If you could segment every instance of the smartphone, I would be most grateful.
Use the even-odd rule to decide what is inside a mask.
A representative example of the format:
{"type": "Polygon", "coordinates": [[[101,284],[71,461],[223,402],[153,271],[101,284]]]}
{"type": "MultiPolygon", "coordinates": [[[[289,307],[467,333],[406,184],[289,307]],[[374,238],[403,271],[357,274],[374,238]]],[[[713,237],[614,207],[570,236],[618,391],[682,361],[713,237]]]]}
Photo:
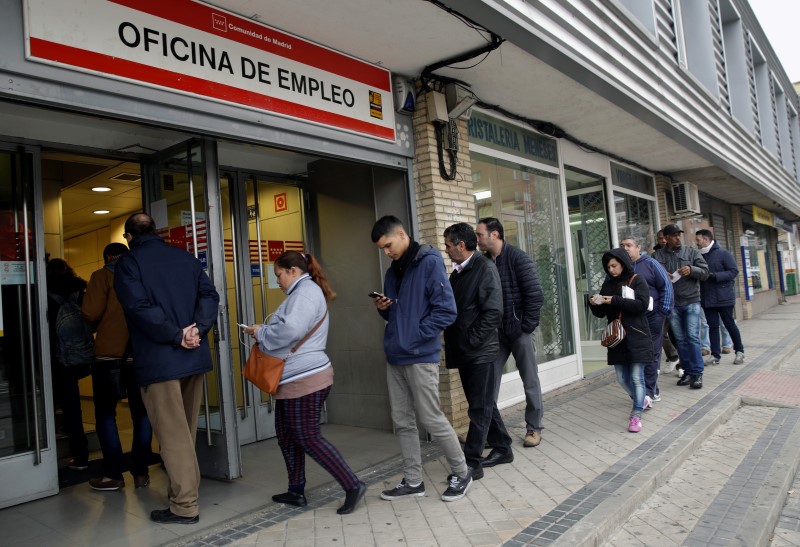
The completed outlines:
{"type": "Polygon", "coordinates": [[[238,323],[237,324],[238,326],[242,328],[248,328],[249,326],[249,325],[238,323]]]}
{"type": "Polygon", "coordinates": [[[370,293],[369,294],[368,296],[374,299],[375,298],[389,298],[384,295],[380,293],[374,291],[370,293]]]}

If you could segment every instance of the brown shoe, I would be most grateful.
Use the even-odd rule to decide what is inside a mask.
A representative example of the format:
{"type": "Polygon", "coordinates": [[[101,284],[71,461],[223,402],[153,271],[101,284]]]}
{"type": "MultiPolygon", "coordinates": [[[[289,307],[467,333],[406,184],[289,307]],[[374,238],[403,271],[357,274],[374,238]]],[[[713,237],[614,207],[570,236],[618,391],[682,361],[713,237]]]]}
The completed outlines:
{"type": "Polygon", "coordinates": [[[541,432],[534,430],[528,430],[523,443],[524,447],[535,447],[539,445],[541,441],[541,432]]]}
{"type": "Polygon", "coordinates": [[[723,347],[721,351],[722,354],[728,354],[732,353],[732,348],[728,347],[723,347]]]}
{"type": "Polygon", "coordinates": [[[702,348],[701,352],[703,357],[704,356],[710,355],[710,350],[706,348],[702,348]]]}
{"type": "Polygon", "coordinates": [[[117,480],[106,477],[101,477],[99,478],[93,478],[89,480],[89,485],[93,490],[104,491],[117,491],[124,487],[124,480],[117,480]]]}
{"type": "Polygon", "coordinates": [[[134,476],[134,480],[135,488],[143,488],[148,486],[150,482],[149,475],[141,475],[137,476],[134,476]]]}

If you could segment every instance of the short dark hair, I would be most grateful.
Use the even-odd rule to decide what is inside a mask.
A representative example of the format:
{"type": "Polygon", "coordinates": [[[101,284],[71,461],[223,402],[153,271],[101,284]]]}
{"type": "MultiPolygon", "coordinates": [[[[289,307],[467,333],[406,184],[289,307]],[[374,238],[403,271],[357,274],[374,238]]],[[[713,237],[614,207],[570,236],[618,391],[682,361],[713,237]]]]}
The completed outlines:
{"type": "Polygon", "coordinates": [[[486,225],[487,229],[489,233],[496,231],[498,232],[498,236],[500,240],[504,240],[504,231],[502,223],[498,219],[494,217],[484,217],[486,218],[480,219],[478,223],[486,225]]]}
{"type": "Polygon", "coordinates": [[[390,215],[382,216],[374,225],[371,234],[372,243],[377,243],[382,237],[390,235],[398,228],[404,228],[402,221],[397,217],[390,215]]]}
{"type": "Polygon", "coordinates": [[[698,235],[702,236],[711,240],[714,238],[713,234],[710,230],[706,229],[701,229],[696,231],[696,235],[698,235]]]}
{"type": "Polygon", "coordinates": [[[115,242],[111,243],[104,248],[103,255],[104,260],[109,257],[113,260],[129,251],[128,247],[121,243],[115,242]]]}
{"type": "Polygon", "coordinates": [[[156,232],[155,220],[146,213],[134,213],[125,221],[125,232],[130,235],[134,239],[142,235],[156,232]]]}
{"type": "Polygon", "coordinates": [[[470,251],[474,251],[477,247],[477,237],[473,228],[471,225],[462,222],[454,224],[445,229],[444,233],[444,237],[450,240],[453,245],[457,245],[463,241],[467,250],[470,251]]]}

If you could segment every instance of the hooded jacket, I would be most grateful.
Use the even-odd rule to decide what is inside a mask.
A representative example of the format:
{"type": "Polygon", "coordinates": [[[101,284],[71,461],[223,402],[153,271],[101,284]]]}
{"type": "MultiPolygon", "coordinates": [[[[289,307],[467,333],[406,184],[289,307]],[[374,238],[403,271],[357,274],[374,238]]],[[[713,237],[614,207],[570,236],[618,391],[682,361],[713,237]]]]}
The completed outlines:
{"type": "Polygon", "coordinates": [[[700,283],[701,293],[701,306],[705,308],[724,307],[734,306],[736,300],[734,286],[738,273],[738,269],[733,255],[714,241],[710,250],[703,256],[708,265],[709,277],[700,283]]]}
{"type": "Polygon", "coordinates": [[[130,251],[118,259],[115,270],[114,288],[127,320],[132,345],[136,378],[140,386],[187,377],[211,371],[212,363],[207,335],[217,320],[219,295],[197,259],[185,251],[167,244],[156,234],[143,234],[130,242],[130,251]],[[194,323],[199,330],[202,344],[198,348],[186,349],[181,346],[183,328],[194,323]]]}
{"type": "Polygon", "coordinates": [[[621,311],[621,320],[626,333],[622,342],[613,348],[608,348],[608,365],[622,365],[636,363],[648,363],[653,361],[653,345],[646,315],[650,295],[648,285],[642,276],[637,275],[631,283],[630,287],[634,292],[634,299],[622,297],[622,288],[627,285],[634,274],[631,260],[625,249],[615,248],[605,253],[602,258],[603,267],[607,270],[608,263],[612,257],[616,259],[622,264],[623,272],[616,278],[609,275],[601,287],[600,294],[604,296],[612,296],[611,304],[591,305],[590,309],[596,317],[605,317],[609,323],[618,317],[621,311]]]}
{"type": "Polygon", "coordinates": [[[449,276],[458,312],[456,321],[445,329],[444,336],[447,368],[467,367],[472,364],[495,362],[499,349],[498,329],[503,315],[503,294],[497,269],[490,259],[476,252],[472,256],[460,273],[455,271],[449,276]]]}
{"type": "Polygon", "coordinates": [[[457,314],[455,301],[440,252],[429,245],[422,244],[404,274],[398,290],[394,269],[390,267],[385,274],[384,287],[384,295],[392,299],[392,305],[386,310],[378,312],[387,321],[384,337],[384,348],[388,362],[392,365],[404,365],[439,362],[441,357],[441,331],[455,321],[457,314]]]}

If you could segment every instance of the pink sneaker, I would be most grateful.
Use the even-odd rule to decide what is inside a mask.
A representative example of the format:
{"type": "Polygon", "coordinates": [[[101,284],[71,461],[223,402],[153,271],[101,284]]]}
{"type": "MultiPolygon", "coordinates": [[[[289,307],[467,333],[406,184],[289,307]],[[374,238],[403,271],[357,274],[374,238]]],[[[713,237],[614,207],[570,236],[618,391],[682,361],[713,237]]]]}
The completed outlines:
{"type": "Polygon", "coordinates": [[[642,427],[641,419],[637,416],[633,416],[630,418],[628,430],[635,433],[640,432],[642,427]]]}
{"type": "Polygon", "coordinates": [[[651,408],[652,408],[653,404],[652,405],[653,402],[651,398],[647,394],[644,399],[643,408],[643,410],[647,410],[651,408]]]}

